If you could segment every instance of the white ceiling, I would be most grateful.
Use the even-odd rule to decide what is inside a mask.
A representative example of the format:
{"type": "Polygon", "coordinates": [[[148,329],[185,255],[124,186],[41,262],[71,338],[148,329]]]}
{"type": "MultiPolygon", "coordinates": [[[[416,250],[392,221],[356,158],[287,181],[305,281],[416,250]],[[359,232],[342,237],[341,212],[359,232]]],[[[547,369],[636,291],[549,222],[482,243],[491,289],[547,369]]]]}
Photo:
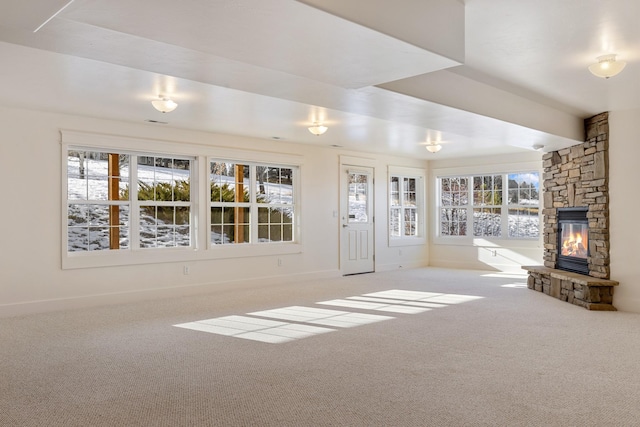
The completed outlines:
{"type": "Polygon", "coordinates": [[[420,144],[432,139],[445,141],[437,158],[518,153],[540,143],[547,150],[573,145],[583,138],[582,119],[604,111],[640,108],[640,2],[629,0],[427,0],[302,0],[71,0],[1,0],[0,5],[0,101],[2,105],[144,123],[145,119],[167,122],[148,126],[168,126],[328,146],[337,145],[350,149],[434,159],[420,144]],[[620,75],[605,81],[591,75],[586,68],[597,56],[611,52],[629,63],[620,75]],[[149,102],[160,94],[170,96],[180,107],[167,115],[154,111],[149,102]],[[330,130],[318,138],[305,129],[315,121],[324,122],[330,130]]]}

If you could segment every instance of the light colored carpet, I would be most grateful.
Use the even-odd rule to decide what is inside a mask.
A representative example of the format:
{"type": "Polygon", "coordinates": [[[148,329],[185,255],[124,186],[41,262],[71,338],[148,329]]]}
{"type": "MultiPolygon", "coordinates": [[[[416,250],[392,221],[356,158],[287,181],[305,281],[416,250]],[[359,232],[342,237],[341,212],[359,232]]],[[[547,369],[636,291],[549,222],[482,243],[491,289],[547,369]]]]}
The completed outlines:
{"type": "Polygon", "coordinates": [[[265,287],[228,286],[210,294],[166,300],[0,319],[0,426],[640,426],[640,315],[620,312],[591,312],[525,288],[526,278],[490,277],[487,273],[426,268],[265,287]],[[230,316],[241,316],[292,306],[389,316],[394,318],[346,328],[326,326],[334,331],[276,344],[181,328],[172,325],[230,316]],[[483,297],[416,313],[387,312],[317,304],[392,289],[483,297]]]}

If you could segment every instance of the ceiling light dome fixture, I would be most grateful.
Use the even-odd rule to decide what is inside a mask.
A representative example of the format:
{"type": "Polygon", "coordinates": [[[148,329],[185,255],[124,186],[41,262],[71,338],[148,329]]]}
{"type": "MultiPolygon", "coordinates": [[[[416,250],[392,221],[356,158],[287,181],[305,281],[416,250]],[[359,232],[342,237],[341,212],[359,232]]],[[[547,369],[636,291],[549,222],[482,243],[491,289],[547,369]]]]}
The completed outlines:
{"type": "Polygon", "coordinates": [[[618,74],[623,70],[627,63],[623,61],[616,61],[616,54],[608,54],[597,57],[598,62],[591,65],[588,68],[591,73],[598,77],[608,79],[618,74]]]}
{"type": "Polygon", "coordinates": [[[171,112],[177,108],[178,104],[171,100],[170,98],[162,96],[158,99],[151,101],[152,104],[155,109],[163,113],[167,113],[171,112]]]}
{"type": "Polygon", "coordinates": [[[424,147],[430,152],[435,154],[436,153],[441,150],[442,146],[439,144],[434,143],[430,143],[424,147]]]}
{"type": "Polygon", "coordinates": [[[313,125],[308,128],[309,132],[317,136],[319,136],[325,133],[328,129],[329,128],[317,122],[316,121],[313,125]]]}

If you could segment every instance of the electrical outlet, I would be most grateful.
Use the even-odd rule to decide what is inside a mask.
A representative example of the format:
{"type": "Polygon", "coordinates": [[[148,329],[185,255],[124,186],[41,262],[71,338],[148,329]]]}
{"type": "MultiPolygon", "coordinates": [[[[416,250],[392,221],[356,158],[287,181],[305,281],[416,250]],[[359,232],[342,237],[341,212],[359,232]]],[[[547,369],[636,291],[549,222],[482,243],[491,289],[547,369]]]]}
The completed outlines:
{"type": "Polygon", "coordinates": [[[190,270],[189,266],[183,266],[183,273],[184,275],[188,275],[190,274],[190,270]]]}
{"type": "Polygon", "coordinates": [[[277,259],[277,264],[278,266],[282,266],[282,259],[280,258],[277,259]]]}

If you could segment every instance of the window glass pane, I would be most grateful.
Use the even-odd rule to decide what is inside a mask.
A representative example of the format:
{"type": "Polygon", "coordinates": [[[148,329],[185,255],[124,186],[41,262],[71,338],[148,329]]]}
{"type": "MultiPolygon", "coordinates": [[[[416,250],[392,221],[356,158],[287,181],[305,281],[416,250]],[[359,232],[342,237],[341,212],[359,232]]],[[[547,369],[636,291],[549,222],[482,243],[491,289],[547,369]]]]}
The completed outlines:
{"type": "Polygon", "coordinates": [[[69,252],[120,249],[129,249],[128,229],[129,219],[128,206],[90,205],[78,205],[70,204],[68,208],[67,248],[69,252]]]}
{"type": "Polygon", "coordinates": [[[250,223],[250,208],[246,207],[236,207],[231,206],[227,207],[211,207],[211,243],[216,244],[246,243],[250,241],[249,225],[250,223]]]}
{"type": "Polygon", "coordinates": [[[176,226],[175,228],[176,246],[184,247],[188,247],[191,245],[190,232],[190,226],[176,226]]]}
{"type": "Polygon", "coordinates": [[[446,209],[441,209],[441,235],[446,236],[462,236],[466,235],[466,209],[454,208],[450,208],[446,209]]]}
{"type": "Polygon", "coordinates": [[[271,241],[275,242],[283,240],[282,239],[281,232],[282,234],[282,225],[278,224],[274,225],[273,223],[270,227],[270,237],[269,235],[270,241],[271,241]]]}
{"type": "Polygon", "coordinates": [[[211,193],[211,202],[249,202],[249,192],[250,166],[245,164],[240,164],[220,162],[211,162],[210,167],[211,193]]]}
{"type": "Polygon", "coordinates": [[[137,187],[139,201],[190,201],[190,161],[163,157],[137,156],[138,170],[138,180],[137,187]]]}
{"type": "Polygon", "coordinates": [[[293,228],[292,224],[288,224],[284,223],[282,227],[282,240],[288,242],[294,241],[293,236],[293,228]]]}
{"type": "Polygon", "coordinates": [[[501,208],[473,208],[473,222],[474,236],[497,237],[501,236],[501,208]]]}
{"type": "Polygon", "coordinates": [[[271,166],[260,165],[256,167],[256,185],[257,203],[288,204],[293,204],[293,170],[290,168],[283,168],[271,166]]]}
{"type": "Polygon", "coordinates": [[[390,235],[394,237],[400,237],[400,215],[401,209],[397,208],[392,208],[390,212],[390,235]]]}
{"type": "Polygon", "coordinates": [[[69,150],[67,158],[67,184],[68,192],[66,197],[70,200],[121,200],[126,199],[122,191],[126,189],[129,175],[129,156],[100,152],[76,150],[69,150]],[[115,189],[114,193],[110,193],[109,189],[112,184],[115,189]],[[115,162],[111,167],[110,162],[115,162]]]}
{"type": "Polygon", "coordinates": [[[280,193],[281,197],[280,202],[284,204],[294,204],[293,191],[293,170],[290,168],[280,168],[280,193]]]}
{"type": "Polygon", "coordinates": [[[261,242],[268,242],[270,241],[269,236],[269,225],[258,225],[258,240],[261,242]]]}
{"type": "Polygon", "coordinates": [[[294,211],[292,208],[284,208],[283,207],[282,212],[283,223],[287,224],[291,224],[293,223],[294,211]]]}
{"type": "Polygon", "coordinates": [[[175,246],[175,238],[174,227],[158,226],[157,231],[157,238],[156,247],[171,247],[175,246]]]}
{"type": "Polygon", "coordinates": [[[538,207],[525,207],[521,208],[509,208],[509,237],[534,238],[538,238],[540,232],[539,209],[538,207]]]}
{"type": "Polygon", "coordinates": [[[349,173],[349,179],[348,210],[348,222],[352,223],[357,222],[368,222],[368,175],[356,173],[349,173]]]}
{"type": "Polygon", "coordinates": [[[290,211],[284,212],[278,208],[262,207],[258,209],[258,227],[259,233],[258,237],[260,241],[267,242],[292,241],[293,237],[291,233],[293,229],[291,224],[290,211]],[[285,226],[285,220],[287,225],[285,226]]]}
{"type": "Polygon", "coordinates": [[[528,173],[510,174],[509,177],[509,188],[513,190],[514,197],[511,197],[511,191],[510,194],[510,203],[516,203],[524,205],[539,205],[539,173],[535,172],[528,173]],[[517,195],[517,200],[515,200],[515,195],[517,195]]]}
{"type": "Polygon", "coordinates": [[[411,209],[405,209],[404,222],[404,236],[413,236],[417,235],[417,231],[416,222],[417,218],[416,216],[417,210],[413,208],[411,209]]]}
{"type": "Polygon", "coordinates": [[[416,200],[415,179],[413,178],[404,178],[404,189],[403,204],[406,206],[416,206],[416,200]]]}
{"type": "Polygon", "coordinates": [[[399,182],[399,178],[395,176],[392,176],[390,180],[390,202],[391,206],[399,206],[400,204],[399,182]]]}
{"type": "Polygon", "coordinates": [[[538,238],[540,233],[539,208],[539,172],[530,172],[526,173],[508,174],[509,198],[508,233],[509,237],[522,238],[538,238]]]}

